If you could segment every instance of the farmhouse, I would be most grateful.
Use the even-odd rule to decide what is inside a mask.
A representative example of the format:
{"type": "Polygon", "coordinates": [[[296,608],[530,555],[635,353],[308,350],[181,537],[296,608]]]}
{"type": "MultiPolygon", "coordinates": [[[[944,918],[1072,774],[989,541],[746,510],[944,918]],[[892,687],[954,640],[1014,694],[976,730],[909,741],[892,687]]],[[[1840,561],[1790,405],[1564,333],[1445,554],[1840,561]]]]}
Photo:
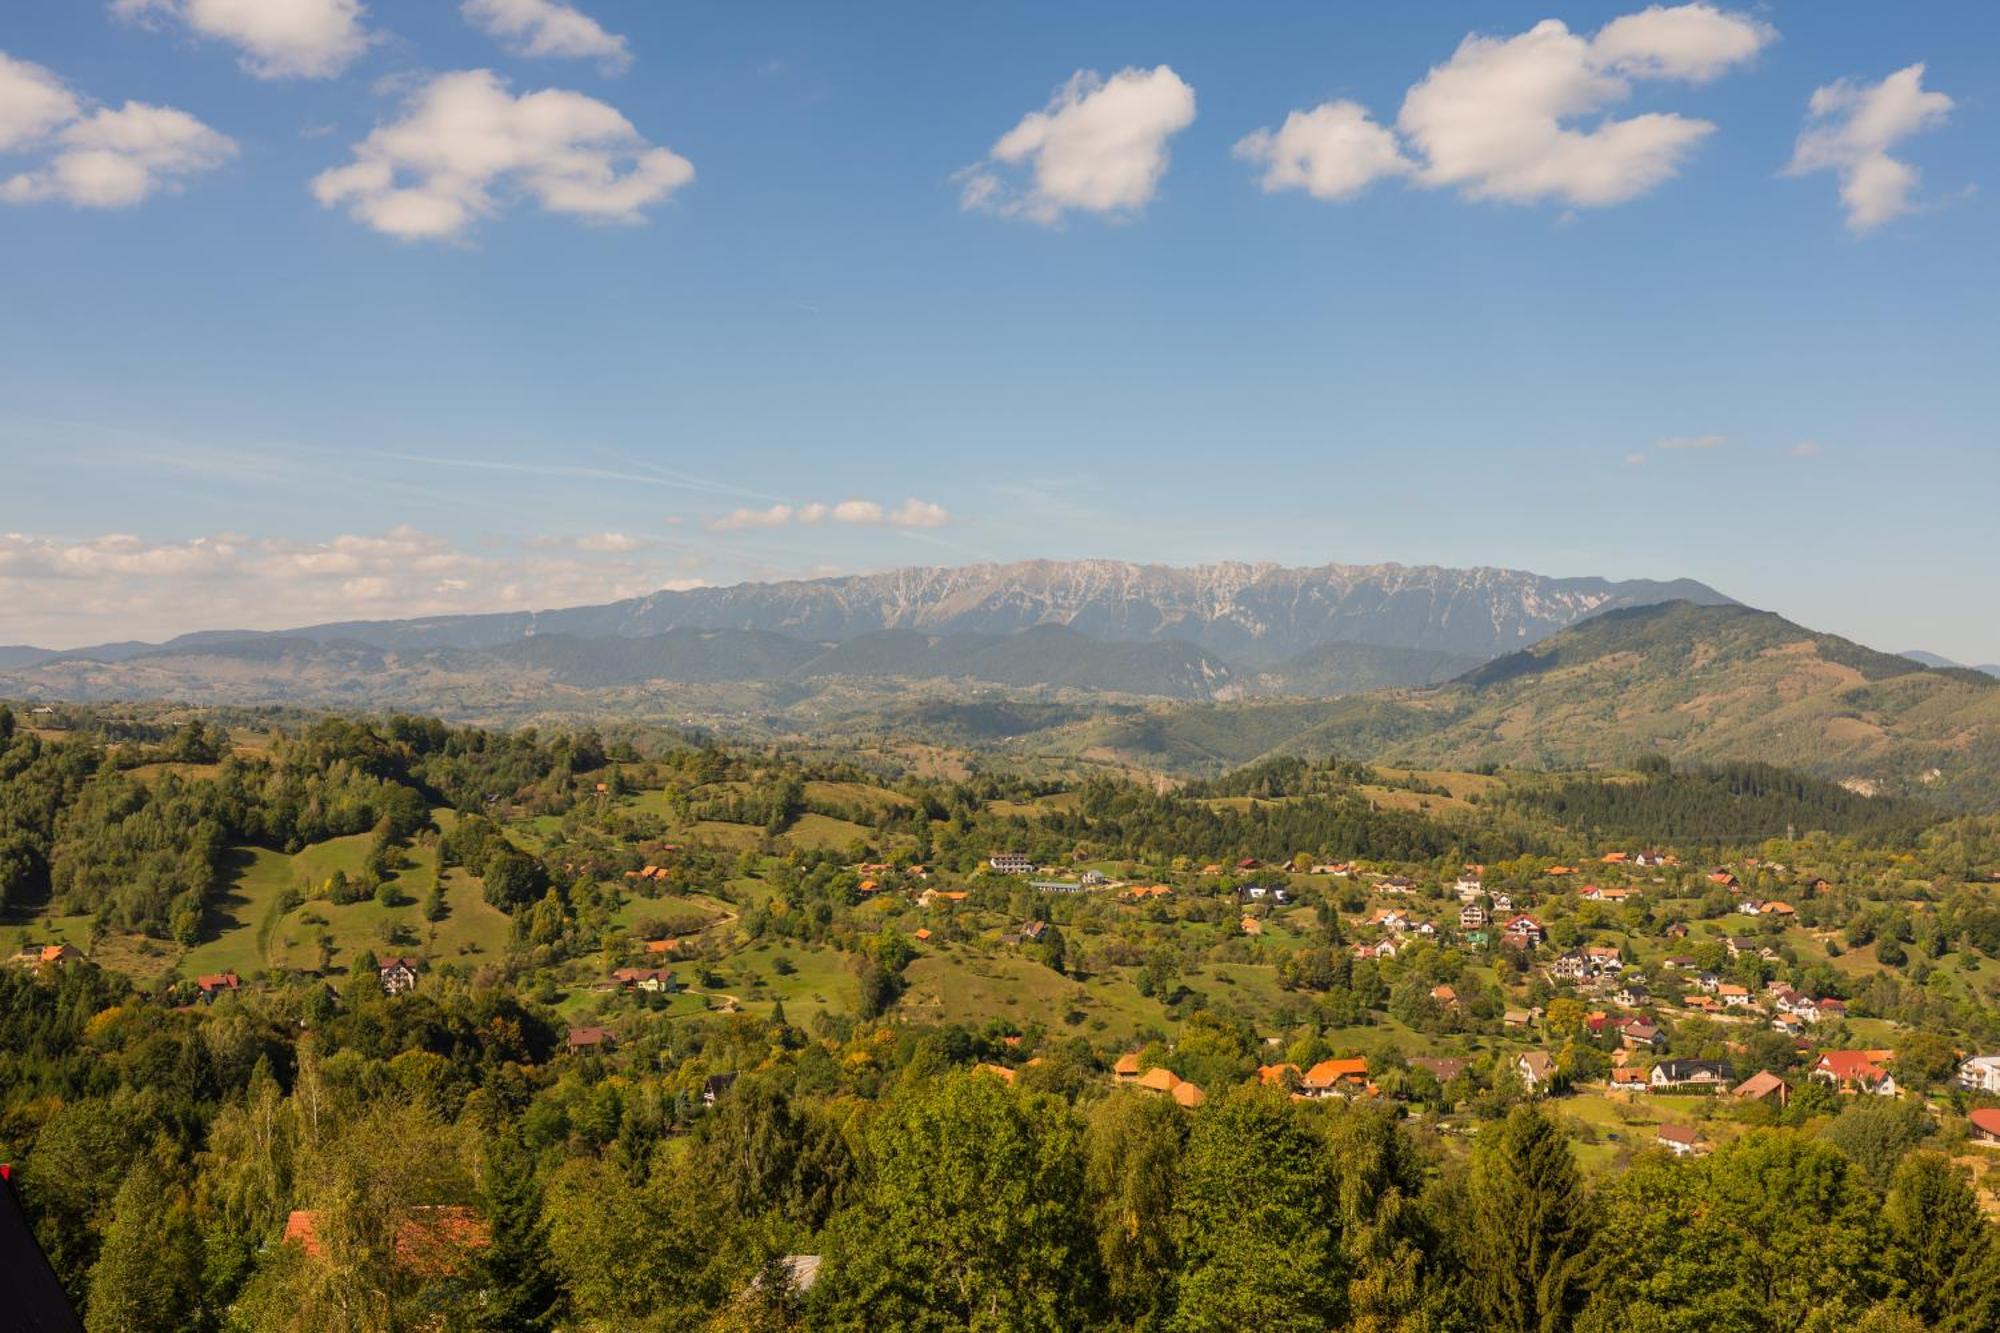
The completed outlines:
{"type": "Polygon", "coordinates": [[[1678,1157],[1702,1155],[1710,1149],[1705,1135],[1695,1127],[1668,1123],[1659,1126],[1656,1137],[1659,1144],[1678,1157]]]}
{"type": "Polygon", "coordinates": [[[1675,1090],[1725,1087],[1733,1081],[1733,1070],[1725,1062],[1682,1059],[1664,1060],[1653,1067],[1650,1079],[1651,1087],[1656,1090],[1675,1090]]]}
{"type": "Polygon", "coordinates": [[[1789,1103],[1790,1088],[1783,1078],[1767,1070],[1752,1075],[1731,1090],[1731,1096],[1739,1101],[1752,1102],[1765,1102],[1781,1108],[1789,1103]]]}
{"type": "Polygon", "coordinates": [[[197,977],[196,984],[201,1000],[205,1003],[212,1003],[221,994],[238,992],[241,983],[238,975],[234,971],[215,974],[205,974],[197,977]]]}
{"type": "Polygon", "coordinates": [[[398,956],[380,960],[378,967],[379,982],[384,993],[393,996],[412,990],[416,984],[421,963],[421,959],[398,956]]]}
{"type": "Polygon", "coordinates": [[[1302,1079],[1304,1096],[1319,1098],[1335,1095],[1348,1095],[1368,1089],[1368,1061],[1364,1058],[1322,1060],[1306,1071],[1302,1079]]]}
{"type": "Polygon", "coordinates": [[[1841,1091],[1893,1097],[1901,1091],[1887,1066],[1894,1060],[1894,1051],[1887,1049],[1824,1051],[1811,1069],[1811,1076],[1832,1084],[1841,1091]]]}

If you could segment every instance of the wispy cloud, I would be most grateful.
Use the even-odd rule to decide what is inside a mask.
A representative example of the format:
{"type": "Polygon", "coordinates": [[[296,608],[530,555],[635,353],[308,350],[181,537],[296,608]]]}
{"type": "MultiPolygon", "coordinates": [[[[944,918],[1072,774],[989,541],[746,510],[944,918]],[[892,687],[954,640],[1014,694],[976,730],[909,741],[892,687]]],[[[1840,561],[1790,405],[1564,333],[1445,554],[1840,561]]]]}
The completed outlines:
{"type": "Polygon", "coordinates": [[[127,532],[77,538],[23,533],[0,533],[0,620],[13,638],[60,647],[127,637],[159,638],[199,628],[279,629],[326,621],[550,607],[615,599],[672,587],[697,586],[687,554],[652,550],[656,544],[615,532],[529,541],[519,550],[472,551],[449,539],[405,524],[380,533],[350,533],[316,541],[222,533],[180,540],[152,540],[127,532]]]}
{"type": "Polygon", "coordinates": [[[1655,442],[1655,449],[1668,451],[1701,451],[1717,449],[1727,443],[1727,437],[1720,434],[1691,435],[1663,437],[1655,442]]]}
{"type": "Polygon", "coordinates": [[[1796,458],[1809,458],[1818,456],[1822,452],[1822,447],[1818,441],[1808,439],[1797,442],[1787,451],[1789,456],[1796,458]]]}

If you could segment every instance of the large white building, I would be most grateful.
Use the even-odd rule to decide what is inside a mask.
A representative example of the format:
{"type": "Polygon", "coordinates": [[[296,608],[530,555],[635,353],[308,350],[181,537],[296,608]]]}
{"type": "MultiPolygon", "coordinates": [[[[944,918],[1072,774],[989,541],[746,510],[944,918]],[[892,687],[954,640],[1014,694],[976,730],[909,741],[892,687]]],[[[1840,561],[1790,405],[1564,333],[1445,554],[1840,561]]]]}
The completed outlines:
{"type": "Polygon", "coordinates": [[[1969,1058],[1960,1065],[1956,1080],[1959,1086],[1966,1089],[2000,1095],[2000,1055],[1983,1055],[1969,1058]]]}

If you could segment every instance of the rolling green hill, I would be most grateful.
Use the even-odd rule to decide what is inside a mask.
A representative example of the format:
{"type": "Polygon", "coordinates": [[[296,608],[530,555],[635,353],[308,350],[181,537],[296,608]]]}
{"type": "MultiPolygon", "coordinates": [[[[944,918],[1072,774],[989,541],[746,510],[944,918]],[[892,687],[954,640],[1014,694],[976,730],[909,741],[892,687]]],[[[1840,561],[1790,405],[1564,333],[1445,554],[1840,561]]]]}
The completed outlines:
{"type": "Polygon", "coordinates": [[[1760,760],[1882,793],[1927,795],[1953,806],[1986,809],[2000,805],[2000,684],[1968,672],[1936,670],[1747,608],[1675,603],[1606,613],[1434,689],[1392,691],[1306,705],[1254,704],[1157,710],[1071,730],[1064,745],[1180,771],[1210,771],[1271,753],[1362,757],[1397,766],[1474,768],[1491,765],[1555,768],[1604,766],[1655,750],[1677,761],[1760,760]]]}

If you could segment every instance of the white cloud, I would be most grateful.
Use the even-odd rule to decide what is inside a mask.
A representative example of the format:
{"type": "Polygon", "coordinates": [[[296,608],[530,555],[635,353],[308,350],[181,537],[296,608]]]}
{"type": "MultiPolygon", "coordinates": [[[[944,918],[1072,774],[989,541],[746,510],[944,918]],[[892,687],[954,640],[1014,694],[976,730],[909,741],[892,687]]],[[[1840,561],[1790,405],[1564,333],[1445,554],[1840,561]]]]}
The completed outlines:
{"type": "Polygon", "coordinates": [[[1625,461],[1628,466],[1643,466],[1647,461],[1647,455],[1642,452],[1634,452],[1626,455],[1625,461]]]}
{"type": "Polygon", "coordinates": [[[1726,443],[1727,437],[1720,434],[1697,435],[1664,437],[1656,441],[1655,447],[1660,450],[1677,451],[1697,451],[1712,450],[1720,447],[1726,443]]]}
{"type": "Polygon", "coordinates": [[[780,528],[793,524],[812,525],[827,521],[859,526],[885,526],[914,529],[946,526],[952,521],[949,511],[942,505],[914,498],[908,499],[892,509],[872,500],[851,498],[837,503],[811,502],[796,506],[780,503],[763,509],[739,508],[712,520],[706,526],[710,532],[726,532],[780,528]]]}
{"type": "Polygon", "coordinates": [[[1837,174],[1849,229],[1863,233],[1912,210],[1911,195],[1920,177],[1916,169],[1891,155],[1889,150],[1909,136],[1945,123],[1954,101],[1941,92],[1923,90],[1924,64],[1908,65],[1872,86],[1844,79],[1817,89],[1810,98],[1808,119],[1786,172],[1795,175],[1829,169],[1837,174]]]}
{"type": "Polygon", "coordinates": [[[41,66],[12,58],[0,51],[0,151],[10,151],[32,144],[81,114],[80,103],[58,76],[41,66]]]}
{"type": "Polygon", "coordinates": [[[601,221],[632,223],[694,178],[694,166],[670,149],[650,145],[615,108],[580,93],[550,89],[514,97],[492,71],[478,70],[441,74],[413,95],[402,118],[380,124],[355,149],[355,161],[316,176],[312,189],[322,205],[346,207],[353,217],[376,230],[408,240],[460,237],[477,219],[499,212],[506,192],[526,194],[548,211],[601,221]]]}
{"type": "Polygon", "coordinates": [[[792,506],[780,503],[765,509],[740,508],[710,522],[707,526],[710,531],[725,532],[783,527],[793,520],[795,512],[792,506]]]}
{"type": "Polygon", "coordinates": [[[597,22],[573,6],[554,0],[464,0],[460,10],[467,20],[503,44],[513,54],[530,57],[568,57],[595,58],[610,72],[622,71],[632,63],[625,37],[607,32],[597,22]]]}
{"type": "Polygon", "coordinates": [[[942,505],[910,498],[888,514],[888,521],[892,526],[915,528],[945,527],[950,521],[950,513],[942,505]]]}
{"type": "Polygon", "coordinates": [[[1629,97],[1634,79],[1706,82],[1750,59],[1777,34],[1757,19],[1698,3],[1668,8],[1658,6],[1613,20],[1589,39],[1551,18],[1514,37],[1467,36],[1451,57],[1406,91],[1393,134],[1354,102],[1338,101],[1289,116],[1279,131],[1259,130],[1237,144],[1237,154],[1266,168],[1260,182],[1267,191],[1297,187],[1323,199],[1349,198],[1380,178],[1399,174],[1430,188],[1456,188],[1467,198],[1525,203],[1551,199],[1575,207],[1611,206],[1643,195],[1674,175],[1692,149],[1716,127],[1709,122],[1658,111],[1619,119],[1605,113],[1629,97]]]}
{"type": "Polygon", "coordinates": [[[1292,111],[1278,131],[1257,130],[1234,146],[1235,155],[1266,167],[1259,184],[1267,192],[1299,188],[1319,199],[1340,199],[1352,196],[1380,177],[1409,173],[1414,167],[1404,156],[1394,134],[1371,120],[1365,108],[1350,100],[1330,102],[1307,111],[1292,111]]]}
{"type": "Polygon", "coordinates": [[[113,0],[112,10],[121,17],[143,21],[173,18],[199,35],[229,43],[241,49],[241,65],[256,78],[328,78],[338,74],[363,53],[374,38],[362,24],[366,12],[359,0],[113,0]]]}
{"type": "Polygon", "coordinates": [[[134,205],[156,191],[178,189],[184,178],[219,167],[237,153],[235,143],[184,111],[129,101],[122,108],[89,107],[48,70],[0,55],[0,151],[34,149],[46,155],[40,165],[0,180],[0,203],[26,204],[58,199],[79,207],[114,208],[134,205]]]}
{"type": "Polygon", "coordinates": [[[1605,25],[1592,41],[1592,57],[1609,69],[1638,78],[1707,82],[1754,58],[1778,34],[1769,25],[1743,14],[1722,11],[1704,2],[1670,7],[1655,5],[1637,14],[1622,16],[1605,25]]]}
{"type": "Polygon", "coordinates": [[[832,517],[838,522],[867,525],[883,522],[884,508],[876,502],[858,499],[848,499],[832,506],[832,517]]]}
{"type": "Polygon", "coordinates": [[[197,628],[273,629],[355,618],[397,617],[571,605],[637,595],[663,588],[700,586],[673,552],[642,558],[623,551],[564,550],[565,542],[535,543],[530,551],[474,554],[441,537],[405,525],[380,534],[347,534],[316,542],[226,534],[157,543],[128,533],[69,539],[14,533],[0,534],[0,620],[18,640],[60,647],[132,637],[157,638],[197,628]]]}
{"type": "Polygon", "coordinates": [[[986,159],[960,172],[962,208],[988,210],[1053,226],[1072,210],[1117,217],[1138,214],[1154,197],[1169,160],[1167,140],[1195,120],[1195,91],[1166,65],[1149,70],[1126,68],[1106,80],[1094,71],[1078,71],[1041,111],[1031,112],[994,144],[986,159]]]}
{"type": "Polygon", "coordinates": [[[620,532],[609,531],[577,538],[575,545],[580,551],[621,553],[646,549],[654,544],[642,538],[620,532]]]}
{"type": "Polygon", "coordinates": [[[1809,458],[1818,456],[1822,450],[1822,446],[1815,440],[1802,440],[1792,446],[1788,451],[1789,456],[1797,458],[1809,458]]]}

